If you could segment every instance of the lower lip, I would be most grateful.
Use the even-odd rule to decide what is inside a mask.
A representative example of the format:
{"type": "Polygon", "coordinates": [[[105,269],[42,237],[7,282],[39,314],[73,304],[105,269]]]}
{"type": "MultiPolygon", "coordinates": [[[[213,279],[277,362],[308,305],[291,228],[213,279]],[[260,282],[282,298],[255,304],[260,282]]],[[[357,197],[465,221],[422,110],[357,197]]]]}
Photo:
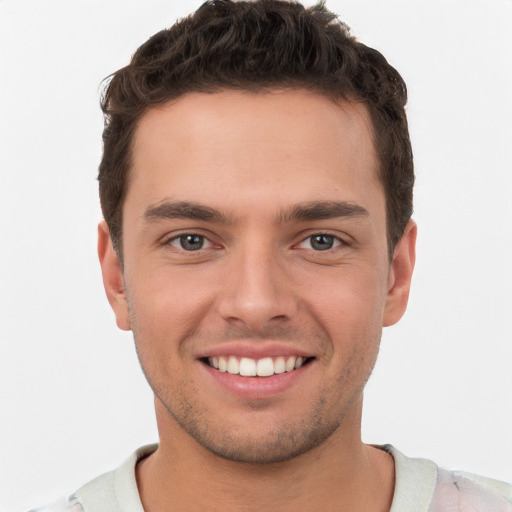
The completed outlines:
{"type": "Polygon", "coordinates": [[[205,363],[201,362],[202,365],[212,379],[223,388],[235,395],[243,398],[254,399],[261,399],[270,398],[280,394],[295,385],[298,380],[308,371],[313,361],[311,361],[300,368],[292,371],[267,377],[245,377],[222,372],[209,366],[205,363]]]}

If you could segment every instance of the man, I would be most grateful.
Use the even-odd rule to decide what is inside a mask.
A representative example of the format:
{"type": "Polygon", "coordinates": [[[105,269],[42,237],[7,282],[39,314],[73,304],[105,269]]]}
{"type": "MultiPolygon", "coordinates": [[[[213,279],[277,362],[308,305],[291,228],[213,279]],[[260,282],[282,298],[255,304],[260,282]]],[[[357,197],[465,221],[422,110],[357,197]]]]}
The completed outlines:
{"type": "Polygon", "coordinates": [[[396,323],[405,312],[415,257],[416,226],[412,220],[413,165],[405,115],[406,89],[402,79],[380,54],[356,41],[336,18],[321,6],[307,10],[295,3],[263,0],[258,2],[208,2],[190,17],[155,35],[137,51],[130,64],[113,75],[104,96],[104,152],[99,175],[101,200],[105,221],[100,224],[98,248],[106,291],[120,329],[132,330],[143,370],[154,392],[160,444],[138,450],[124,465],[77,490],[58,510],[89,511],[289,510],[406,511],[511,511],[512,489],[505,484],[442,470],[430,461],[407,458],[391,446],[376,447],[362,444],[360,434],[363,389],[377,357],[382,327],[396,323]]]}

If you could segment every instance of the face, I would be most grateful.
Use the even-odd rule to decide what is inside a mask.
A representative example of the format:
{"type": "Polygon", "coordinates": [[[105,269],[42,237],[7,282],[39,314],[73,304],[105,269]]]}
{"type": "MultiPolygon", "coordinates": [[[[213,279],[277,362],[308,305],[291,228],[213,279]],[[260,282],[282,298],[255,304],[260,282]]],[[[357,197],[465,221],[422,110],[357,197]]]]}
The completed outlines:
{"type": "Polygon", "coordinates": [[[123,245],[124,265],[122,273],[103,223],[100,227],[99,251],[107,293],[121,328],[133,330],[140,362],[156,397],[159,432],[172,431],[222,457],[239,461],[268,462],[285,460],[321,445],[328,439],[354,434],[358,427],[362,390],[372,370],[378,350],[382,326],[397,322],[405,308],[414,258],[414,226],[409,224],[390,264],[386,242],[385,200],[379,178],[370,122],[364,107],[354,102],[336,104],[322,96],[306,91],[279,91],[258,94],[230,91],[209,94],[192,93],[169,105],[147,112],[139,123],[133,145],[133,171],[123,210],[123,245]]]}

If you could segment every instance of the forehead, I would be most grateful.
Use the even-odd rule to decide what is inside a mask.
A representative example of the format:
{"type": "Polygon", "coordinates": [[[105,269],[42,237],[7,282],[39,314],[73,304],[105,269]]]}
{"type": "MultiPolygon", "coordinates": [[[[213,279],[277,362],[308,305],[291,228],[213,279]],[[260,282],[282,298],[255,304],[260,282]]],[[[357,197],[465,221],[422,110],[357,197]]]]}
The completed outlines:
{"type": "Polygon", "coordinates": [[[365,107],[360,103],[341,101],[336,103],[327,97],[308,91],[297,90],[257,93],[230,91],[211,93],[190,93],[171,103],[150,110],[141,118],[134,137],[132,174],[127,200],[132,197],[154,204],[164,200],[206,200],[232,203],[256,201],[267,203],[271,207],[279,203],[321,200],[373,201],[372,196],[382,196],[370,118],[365,107]]]}

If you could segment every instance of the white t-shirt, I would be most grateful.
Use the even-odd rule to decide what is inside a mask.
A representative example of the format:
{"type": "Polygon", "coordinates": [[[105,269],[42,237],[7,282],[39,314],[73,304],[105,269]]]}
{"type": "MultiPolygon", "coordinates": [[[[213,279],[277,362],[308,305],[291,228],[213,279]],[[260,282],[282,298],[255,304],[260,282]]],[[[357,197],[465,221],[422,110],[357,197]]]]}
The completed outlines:
{"type": "MultiPolygon", "coordinates": [[[[504,483],[470,474],[450,471],[441,469],[430,460],[408,458],[390,445],[379,447],[391,454],[395,462],[395,484],[394,495],[390,512],[512,512],[512,486],[504,483]]],[[[144,512],[138,491],[135,473],[135,467],[138,461],[154,451],[158,445],[150,445],[137,450],[116,470],[105,474],[88,483],[68,498],[49,506],[36,509],[30,512],[144,512]]]]}

